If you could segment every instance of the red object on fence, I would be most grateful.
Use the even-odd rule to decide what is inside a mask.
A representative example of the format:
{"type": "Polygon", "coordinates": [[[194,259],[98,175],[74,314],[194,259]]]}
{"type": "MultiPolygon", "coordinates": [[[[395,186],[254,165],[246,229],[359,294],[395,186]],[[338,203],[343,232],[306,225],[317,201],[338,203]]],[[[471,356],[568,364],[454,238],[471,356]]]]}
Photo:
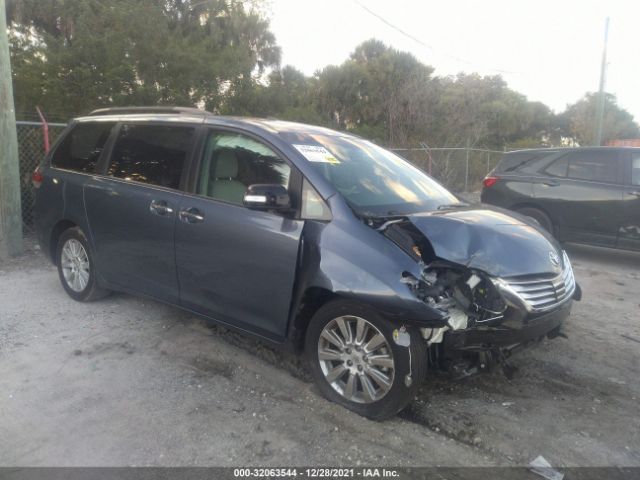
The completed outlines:
{"type": "Polygon", "coordinates": [[[36,109],[42,123],[43,135],[44,146],[45,154],[49,153],[50,147],[50,142],[48,124],[46,120],[39,107],[36,106],[36,109]]]}

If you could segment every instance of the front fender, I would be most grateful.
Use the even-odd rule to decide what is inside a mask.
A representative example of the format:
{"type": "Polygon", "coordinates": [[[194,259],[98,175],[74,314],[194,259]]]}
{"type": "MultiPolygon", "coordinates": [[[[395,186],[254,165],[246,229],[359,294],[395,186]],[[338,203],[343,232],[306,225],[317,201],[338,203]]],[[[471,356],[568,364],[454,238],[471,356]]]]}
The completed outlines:
{"type": "Polygon", "coordinates": [[[319,275],[311,286],[323,288],[343,298],[348,298],[370,306],[380,311],[385,317],[398,324],[411,324],[434,328],[446,325],[445,314],[428,306],[422,301],[415,297],[406,284],[400,282],[402,271],[408,270],[388,271],[377,269],[371,270],[338,253],[325,249],[323,257],[320,262],[319,275]],[[321,279],[330,281],[321,283],[316,281],[321,279]]]}
{"type": "Polygon", "coordinates": [[[399,325],[410,324],[433,328],[446,326],[446,315],[442,312],[432,308],[414,296],[407,284],[400,282],[404,271],[419,279],[421,266],[412,259],[391,241],[375,230],[358,221],[350,210],[334,216],[334,220],[328,223],[313,221],[307,221],[303,230],[297,279],[291,311],[293,318],[298,313],[305,292],[311,289],[321,289],[341,297],[351,299],[377,309],[389,320],[399,325]]]}

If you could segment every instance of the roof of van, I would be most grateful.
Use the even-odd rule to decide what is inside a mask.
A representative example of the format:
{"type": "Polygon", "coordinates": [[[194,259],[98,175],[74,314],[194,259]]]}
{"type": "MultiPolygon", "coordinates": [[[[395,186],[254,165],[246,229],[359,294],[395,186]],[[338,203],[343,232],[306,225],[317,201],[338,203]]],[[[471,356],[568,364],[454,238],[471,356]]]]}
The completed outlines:
{"type": "Polygon", "coordinates": [[[235,116],[220,116],[204,110],[186,107],[171,107],[153,106],[151,107],[117,107],[97,109],[85,116],[76,118],[77,121],[102,121],[110,120],[121,121],[126,119],[139,121],[160,120],[177,122],[201,123],[232,126],[247,126],[251,125],[259,127],[272,133],[281,133],[286,132],[325,135],[331,135],[354,136],[347,133],[339,132],[328,128],[300,123],[268,118],[245,117],[235,116]]]}
{"type": "Polygon", "coordinates": [[[638,150],[640,147],[620,146],[587,146],[583,147],[550,147],[514,150],[505,152],[506,154],[535,153],[554,152],[567,151],[565,152],[575,151],[598,150],[638,150]]]}

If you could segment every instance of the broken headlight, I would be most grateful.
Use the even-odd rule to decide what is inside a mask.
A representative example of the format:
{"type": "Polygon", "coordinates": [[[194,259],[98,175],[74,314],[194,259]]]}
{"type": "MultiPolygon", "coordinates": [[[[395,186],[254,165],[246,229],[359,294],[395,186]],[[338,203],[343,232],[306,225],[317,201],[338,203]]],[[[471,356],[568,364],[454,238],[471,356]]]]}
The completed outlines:
{"type": "Polygon", "coordinates": [[[507,306],[491,279],[484,273],[464,268],[456,268],[445,266],[426,266],[420,279],[406,273],[401,280],[411,288],[415,296],[430,306],[441,311],[447,315],[447,326],[435,329],[424,328],[422,334],[431,343],[438,343],[442,340],[442,336],[446,330],[463,330],[477,324],[500,321],[507,306]]]}

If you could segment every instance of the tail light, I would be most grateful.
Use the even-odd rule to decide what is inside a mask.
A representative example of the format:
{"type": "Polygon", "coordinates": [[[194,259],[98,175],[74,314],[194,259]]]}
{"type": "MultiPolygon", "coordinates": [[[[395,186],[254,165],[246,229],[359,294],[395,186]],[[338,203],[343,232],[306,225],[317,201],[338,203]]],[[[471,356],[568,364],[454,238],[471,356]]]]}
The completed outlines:
{"type": "Polygon", "coordinates": [[[484,178],[483,183],[484,187],[488,188],[493,186],[499,179],[499,177],[493,176],[488,176],[484,178]]]}
{"type": "Polygon", "coordinates": [[[34,187],[35,188],[39,188],[41,185],[43,180],[43,176],[40,170],[40,167],[37,167],[34,171],[31,178],[32,183],[34,187]]]}

